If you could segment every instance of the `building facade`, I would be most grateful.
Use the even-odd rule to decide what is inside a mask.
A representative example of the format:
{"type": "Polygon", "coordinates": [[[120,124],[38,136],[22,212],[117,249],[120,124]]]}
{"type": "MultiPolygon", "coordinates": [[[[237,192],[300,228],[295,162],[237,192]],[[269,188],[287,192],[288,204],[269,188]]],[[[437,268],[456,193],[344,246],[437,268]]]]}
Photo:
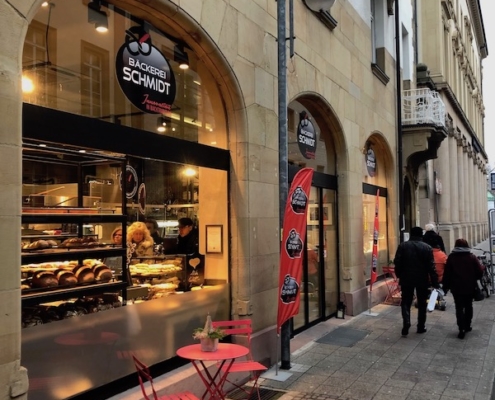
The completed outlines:
{"type": "MultiPolygon", "coordinates": [[[[254,339],[255,355],[269,364],[275,364],[277,341],[275,332],[280,243],[279,220],[279,165],[277,75],[277,3],[268,0],[231,2],[214,0],[200,2],[159,0],[154,2],[133,0],[90,1],[63,0],[21,0],[0,2],[0,16],[4,45],[1,49],[0,100],[3,120],[0,149],[3,175],[0,179],[4,200],[0,209],[4,239],[0,244],[5,261],[0,285],[2,370],[0,398],[65,398],[133,373],[132,360],[120,356],[138,349],[147,364],[160,364],[174,357],[177,347],[192,340],[189,334],[207,312],[222,318],[252,318],[256,334],[254,339]],[[158,214],[170,211],[177,219],[178,209],[197,220],[199,235],[199,252],[204,255],[204,278],[211,288],[163,298],[90,315],[21,328],[19,324],[27,298],[21,290],[19,267],[27,257],[19,248],[21,226],[26,221],[22,204],[27,186],[40,183],[26,180],[26,150],[47,142],[71,154],[75,151],[121,158],[126,164],[126,177],[146,184],[146,197],[158,214]],[[38,339],[66,346],[68,341],[56,337],[62,329],[66,337],[90,331],[105,331],[97,351],[87,351],[69,371],[42,369],[44,355],[38,339]],[[152,85],[153,77],[175,77],[164,86],[175,89],[176,98],[153,102],[134,101],[122,81],[152,85]],[[109,378],[84,376],[87,366],[98,365],[104,353],[106,361],[119,366],[109,378]],[[162,63],[160,68],[148,61],[121,61],[126,49],[147,58],[152,42],[162,63]],[[196,174],[175,182],[171,177],[180,167],[192,166],[196,174]],[[60,377],[65,378],[65,392],[56,391],[60,377]],[[186,53],[189,64],[187,72],[180,68],[186,53]],[[138,172],[127,176],[127,166],[138,172]],[[106,24],[107,32],[94,31],[106,24]]],[[[413,35],[414,8],[410,1],[401,1],[397,20],[395,1],[386,0],[329,2],[325,9],[312,11],[310,1],[295,0],[294,4],[295,54],[287,61],[288,117],[288,161],[289,179],[302,167],[314,168],[303,260],[303,277],[300,313],[293,319],[296,331],[335,315],[340,301],[352,316],[367,309],[375,208],[379,207],[378,272],[393,257],[399,236],[399,200],[397,160],[397,101],[395,27],[398,21],[402,34],[400,60],[403,81],[415,82],[413,35]],[[299,138],[311,127],[313,142],[301,147],[299,138]]],[[[419,211],[425,207],[418,177],[427,170],[412,173],[405,167],[409,187],[409,222],[422,223],[419,211]]],[[[120,212],[139,219],[150,211],[132,189],[120,212]]],[[[484,233],[481,219],[469,219],[465,232],[481,238],[484,233]]],[[[110,173],[118,183],[118,172],[110,168],[91,170],[98,183],[110,173]]],[[[51,353],[73,354],[65,348],[57,347],[51,353]]],[[[433,72],[433,62],[420,58],[433,72]]],[[[443,128],[431,127],[441,138],[443,128]]]]}
{"type": "Polygon", "coordinates": [[[404,107],[408,119],[403,121],[405,173],[406,220],[409,225],[414,221],[423,226],[428,223],[435,223],[445,242],[447,252],[451,250],[456,239],[463,236],[473,246],[488,237],[488,221],[485,197],[488,159],[484,147],[484,113],[482,77],[482,61],[488,54],[488,50],[479,1],[446,0],[437,2],[418,1],[415,14],[418,25],[416,57],[418,65],[415,89],[403,92],[406,105],[416,103],[416,114],[412,120],[409,107],[404,107]]]}

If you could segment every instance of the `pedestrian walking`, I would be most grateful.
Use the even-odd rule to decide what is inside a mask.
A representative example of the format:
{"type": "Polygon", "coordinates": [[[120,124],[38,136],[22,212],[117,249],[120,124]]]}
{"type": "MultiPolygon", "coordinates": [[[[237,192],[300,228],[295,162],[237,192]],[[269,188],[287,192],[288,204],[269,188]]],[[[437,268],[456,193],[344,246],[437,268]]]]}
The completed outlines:
{"type": "Polygon", "coordinates": [[[439,288],[437,273],[436,274],[432,247],[422,241],[423,231],[422,227],[413,227],[410,231],[410,239],[400,244],[397,249],[394,260],[395,268],[395,272],[399,280],[402,296],[401,305],[401,309],[403,321],[402,336],[407,336],[411,325],[410,311],[414,295],[414,291],[416,291],[418,310],[417,333],[425,333],[426,329],[425,325],[426,321],[427,305],[427,301],[430,284],[435,288],[439,288]]]}
{"type": "Polygon", "coordinates": [[[423,240],[428,243],[428,239],[435,238],[441,251],[445,253],[446,252],[445,247],[443,240],[443,238],[437,233],[435,224],[431,223],[425,225],[425,232],[423,236],[423,240]]]}
{"type": "Polygon", "coordinates": [[[448,257],[445,269],[443,281],[443,287],[445,291],[451,290],[454,299],[457,323],[459,331],[458,336],[459,339],[464,339],[466,332],[472,331],[473,305],[473,301],[476,285],[478,285],[477,280],[482,278],[483,268],[478,259],[475,255],[471,253],[468,243],[465,239],[460,238],[456,240],[454,248],[448,257]]]}

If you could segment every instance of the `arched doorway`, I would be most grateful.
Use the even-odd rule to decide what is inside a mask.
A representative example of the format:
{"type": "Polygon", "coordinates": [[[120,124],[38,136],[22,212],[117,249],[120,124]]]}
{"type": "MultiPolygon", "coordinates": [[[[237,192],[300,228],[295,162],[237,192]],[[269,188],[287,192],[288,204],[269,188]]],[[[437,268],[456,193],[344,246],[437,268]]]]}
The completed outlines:
{"type": "Polygon", "coordinates": [[[305,95],[291,102],[288,108],[288,144],[289,182],[300,168],[309,167],[315,169],[310,193],[305,246],[303,262],[303,273],[299,314],[293,318],[293,328],[296,333],[335,314],[339,297],[338,249],[337,186],[337,158],[334,134],[328,113],[322,112],[324,101],[316,96],[305,95]],[[305,136],[305,132],[314,133],[314,142],[300,139],[305,136]]]}

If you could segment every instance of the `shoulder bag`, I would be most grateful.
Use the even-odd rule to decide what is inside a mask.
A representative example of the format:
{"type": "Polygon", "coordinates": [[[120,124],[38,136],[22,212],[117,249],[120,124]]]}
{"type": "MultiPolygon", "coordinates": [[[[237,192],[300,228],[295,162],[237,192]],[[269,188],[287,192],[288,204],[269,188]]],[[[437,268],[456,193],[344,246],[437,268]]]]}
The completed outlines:
{"type": "Polygon", "coordinates": [[[474,290],[474,295],[473,300],[476,301],[480,301],[484,300],[485,297],[478,284],[478,282],[476,282],[474,290]]]}

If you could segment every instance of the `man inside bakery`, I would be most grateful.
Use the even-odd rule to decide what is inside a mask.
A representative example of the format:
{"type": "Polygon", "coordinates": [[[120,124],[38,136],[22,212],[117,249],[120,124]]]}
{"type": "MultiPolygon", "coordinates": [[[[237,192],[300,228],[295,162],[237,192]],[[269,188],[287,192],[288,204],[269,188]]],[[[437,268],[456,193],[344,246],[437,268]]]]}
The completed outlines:
{"type": "Polygon", "coordinates": [[[158,230],[159,229],[157,221],[154,219],[150,218],[146,219],[145,223],[147,227],[150,232],[151,236],[153,239],[155,245],[158,245],[163,243],[163,238],[159,235],[158,230]]]}
{"type": "Polygon", "coordinates": [[[191,218],[184,217],[178,220],[178,224],[179,234],[177,242],[177,254],[193,254],[198,252],[198,233],[191,218]]]}

